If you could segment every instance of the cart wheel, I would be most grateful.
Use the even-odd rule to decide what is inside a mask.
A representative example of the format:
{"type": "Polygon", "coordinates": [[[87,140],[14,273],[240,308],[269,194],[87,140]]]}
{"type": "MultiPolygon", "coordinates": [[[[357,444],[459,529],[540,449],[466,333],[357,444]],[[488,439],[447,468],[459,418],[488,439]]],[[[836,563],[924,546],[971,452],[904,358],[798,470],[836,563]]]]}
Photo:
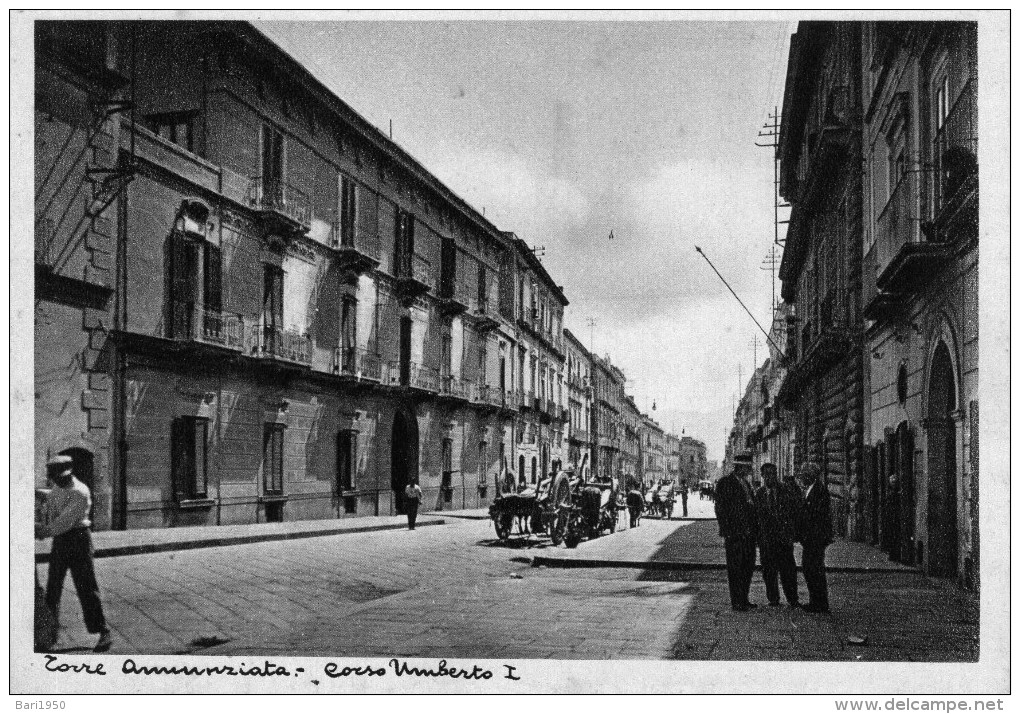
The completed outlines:
{"type": "Polygon", "coordinates": [[[498,539],[504,541],[508,539],[511,533],[513,520],[512,514],[508,513],[502,513],[493,519],[493,521],[498,539]]]}
{"type": "Polygon", "coordinates": [[[582,540],[585,527],[583,520],[580,517],[572,515],[568,520],[566,531],[564,538],[565,545],[569,548],[576,548],[582,540]]]}

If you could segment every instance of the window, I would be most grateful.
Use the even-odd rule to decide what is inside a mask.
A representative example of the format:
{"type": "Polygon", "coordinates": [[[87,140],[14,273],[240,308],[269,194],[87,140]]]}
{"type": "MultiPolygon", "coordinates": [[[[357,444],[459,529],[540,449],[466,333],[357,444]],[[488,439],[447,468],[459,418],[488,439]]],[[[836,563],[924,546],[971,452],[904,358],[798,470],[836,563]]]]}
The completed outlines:
{"type": "Polygon", "coordinates": [[[342,371],[349,373],[356,371],[357,321],[357,300],[349,295],[345,295],[342,300],[341,309],[341,360],[342,371]]]}
{"type": "Polygon", "coordinates": [[[264,200],[282,199],[282,184],[285,174],[285,145],[283,135],[276,129],[264,123],[261,134],[261,160],[264,200]]]}
{"type": "Polygon", "coordinates": [[[264,268],[264,284],[262,313],[263,337],[263,346],[266,351],[275,352],[277,335],[283,329],[283,270],[278,266],[266,264],[264,268]]]}
{"type": "Polygon", "coordinates": [[[395,272],[398,277],[413,277],[413,264],[415,228],[415,215],[397,207],[394,242],[395,272]]]}
{"type": "Polygon", "coordinates": [[[483,338],[478,344],[478,381],[479,385],[483,386],[487,385],[487,363],[488,355],[486,342],[483,338]]]}
{"type": "Polygon", "coordinates": [[[447,438],[442,441],[442,489],[444,502],[448,503],[452,503],[453,490],[452,483],[452,476],[453,472],[452,465],[452,448],[453,444],[452,439],[447,438]]]}
{"type": "Polygon", "coordinates": [[[341,175],[339,190],[339,219],[337,227],[338,234],[334,240],[342,246],[352,248],[355,244],[355,228],[357,220],[357,185],[353,180],[346,176],[341,175]]]}
{"type": "Polygon", "coordinates": [[[207,453],[208,419],[200,417],[179,417],[173,421],[171,440],[171,467],[174,493],[177,501],[203,499],[207,497],[207,453]]]}
{"type": "Polygon", "coordinates": [[[263,452],[263,486],[265,495],[282,495],[284,490],[283,477],[283,454],[285,425],[277,423],[266,423],[264,427],[263,452]]]}
{"type": "Polygon", "coordinates": [[[478,461],[477,482],[480,487],[486,483],[486,479],[488,464],[487,447],[487,443],[483,441],[479,443],[478,452],[478,461]]]}
{"type": "Polygon", "coordinates": [[[171,113],[156,114],[146,117],[146,124],[150,131],[190,152],[194,152],[194,112],[175,112],[171,113]]]}
{"type": "Polygon", "coordinates": [[[345,429],[337,433],[337,483],[339,492],[351,491],[355,489],[355,476],[357,431],[345,429]]]}
{"type": "Polygon", "coordinates": [[[478,271],[478,293],[477,298],[478,300],[479,312],[484,313],[487,311],[487,273],[485,265],[479,262],[478,271]]]}

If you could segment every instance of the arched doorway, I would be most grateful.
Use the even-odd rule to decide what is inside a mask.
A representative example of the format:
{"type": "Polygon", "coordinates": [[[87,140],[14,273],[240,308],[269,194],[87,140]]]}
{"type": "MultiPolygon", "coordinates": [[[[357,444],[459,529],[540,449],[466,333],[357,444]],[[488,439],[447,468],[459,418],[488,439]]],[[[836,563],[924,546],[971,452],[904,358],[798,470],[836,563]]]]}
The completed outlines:
{"type": "Polygon", "coordinates": [[[397,412],[394,419],[391,438],[391,486],[394,492],[395,509],[398,514],[405,514],[404,497],[404,491],[409,482],[418,479],[418,464],[419,436],[417,420],[411,411],[402,409],[397,412]]]}
{"type": "Polygon", "coordinates": [[[927,562],[929,575],[953,577],[957,574],[958,540],[957,523],[956,448],[956,427],[951,413],[956,409],[955,382],[953,366],[948,347],[941,340],[933,354],[929,376],[927,406],[928,527],[927,562]]]}
{"type": "Polygon", "coordinates": [[[84,448],[74,447],[60,451],[60,455],[68,456],[72,458],[72,468],[74,476],[80,481],[88,487],[92,498],[92,506],[89,513],[89,517],[90,521],[94,520],[95,502],[94,473],[94,457],[92,453],[84,448]]]}
{"type": "Polygon", "coordinates": [[[520,456],[519,454],[518,469],[518,482],[522,485],[526,483],[526,464],[525,457],[522,453],[520,456]]]}

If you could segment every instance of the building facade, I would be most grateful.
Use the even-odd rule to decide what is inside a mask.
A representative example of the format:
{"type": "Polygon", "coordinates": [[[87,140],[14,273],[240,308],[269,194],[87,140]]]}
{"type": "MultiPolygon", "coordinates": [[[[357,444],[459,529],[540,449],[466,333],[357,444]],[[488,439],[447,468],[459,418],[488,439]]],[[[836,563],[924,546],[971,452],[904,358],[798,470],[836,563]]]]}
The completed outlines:
{"type": "Polygon", "coordinates": [[[420,480],[425,509],[483,507],[493,496],[497,476],[523,461],[531,479],[565,458],[566,405],[562,319],[566,298],[521,239],[499,230],[249,24],[222,22],[38,22],[37,152],[36,464],[55,452],[68,452],[95,493],[97,529],[242,523],[401,513],[405,484],[420,480]]]}
{"type": "Polygon", "coordinates": [[[797,348],[777,397],[794,414],[794,459],[796,463],[817,462],[825,472],[831,496],[835,531],[842,536],[856,531],[855,513],[864,469],[863,428],[864,322],[861,303],[862,230],[861,225],[861,24],[852,22],[802,22],[792,38],[783,105],[779,144],[780,166],[780,194],[793,206],[779,275],[783,299],[794,304],[797,348]]]}
{"type": "Polygon", "coordinates": [[[620,369],[611,364],[608,357],[592,356],[593,371],[593,432],[592,437],[594,466],[593,471],[599,478],[613,478],[623,472],[624,406],[626,377],[620,369]]]}
{"type": "Polygon", "coordinates": [[[568,425],[568,447],[567,462],[578,467],[584,464],[581,475],[587,478],[591,471],[591,443],[592,399],[593,394],[592,381],[592,356],[585,346],[567,329],[563,330],[566,355],[566,374],[569,418],[568,425]]]}
{"type": "Polygon", "coordinates": [[[858,536],[882,547],[894,560],[919,566],[932,575],[957,578],[962,584],[977,588],[979,567],[977,422],[978,418],[978,280],[977,30],[975,23],[864,23],[860,48],[864,115],[864,316],[866,320],[866,438],[869,465],[857,504],[858,536]]]}

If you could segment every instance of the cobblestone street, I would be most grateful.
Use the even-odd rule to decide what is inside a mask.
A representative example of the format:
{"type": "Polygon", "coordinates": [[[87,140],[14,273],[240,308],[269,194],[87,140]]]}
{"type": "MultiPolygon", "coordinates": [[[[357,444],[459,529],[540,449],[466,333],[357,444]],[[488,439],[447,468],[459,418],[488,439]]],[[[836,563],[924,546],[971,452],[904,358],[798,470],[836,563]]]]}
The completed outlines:
{"type": "MultiPolygon", "coordinates": [[[[945,582],[929,580],[909,571],[837,572],[829,575],[834,613],[831,618],[766,606],[744,615],[729,610],[725,571],[716,566],[692,569],[530,567],[533,556],[631,558],[644,547],[650,562],[667,547],[674,559],[689,560],[719,547],[712,522],[645,520],[640,527],[584,543],[575,551],[551,547],[546,539],[513,538],[507,545],[496,542],[489,520],[448,518],[447,524],[419,529],[350,534],[98,559],[96,563],[109,620],[115,627],[115,653],[286,654],[332,656],[406,656],[468,658],[973,661],[977,656],[977,599],[945,582]],[[865,645],[850,645],[850,637],[868,638],[865,645]]],[[[70,581],[63,599],[64,631],[58,649],[75,653],[90,645],[70,581]]],[[[756,575],[751,598],[764,604],[764,586],[756,575]]],[[[692,502],[692,516],[708,515],[711,504],[692,502]]]]}

